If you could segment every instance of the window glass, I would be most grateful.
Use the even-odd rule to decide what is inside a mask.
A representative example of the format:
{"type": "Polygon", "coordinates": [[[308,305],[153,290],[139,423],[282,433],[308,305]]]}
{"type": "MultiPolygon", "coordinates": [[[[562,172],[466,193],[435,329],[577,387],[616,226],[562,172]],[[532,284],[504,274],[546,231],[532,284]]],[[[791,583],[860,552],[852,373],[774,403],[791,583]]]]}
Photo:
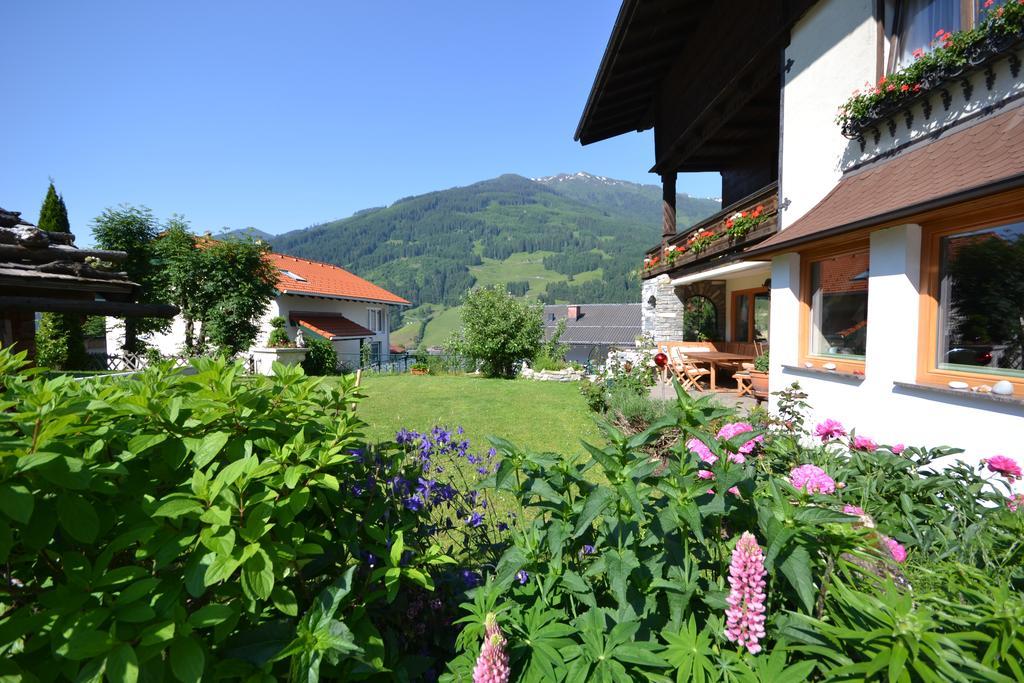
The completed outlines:
{"type": "Polygon", "coordinates": [[[717,308],[711,300],[701,295],[696,295],[691,297],[685,302],[683,316],[683,341],[709,341],[717,337],[717,308]]]}
{"type": "Polygon", "coordinates": [[[947,236],[941,240],[937,367],[1020,377],[1024,377],[1024,222],[947,236]]]}
{"type": "Polygon", "coordinates": [[[961,0],[897,0],[886,4],[886,28],[892,40],[891,44],[896,53],[891,61],[893,71],[914,61],[914,52],[918,50],[930,51],[938,31],[955,32],[961,28],[961,0]]]}
{"type": "Polygon", "coordinates": [[[811,264],[811,331],[810,349],[812,354],[849,357],[863,359],[866,350],[869,267],[869,252],[865,249],[817,261],[811,264]]]}
{"type": "Polygon", "coordinates": [[[749,297],[744,294],[736,297],[735,302],[736,303],[734,315],[734,341],[741,342],[749,342],[749,297]]]}
{"type": "Polygon", "coordinates": [[[997,11],[998,7],[1004,4],[1008,0],[993,0],[986,8],[985,4],[985,0],[975,0],[975,19],[976,25],[982,22],[991,13],[997,11]]]}
{"type": "Polygon", "coordinates": [[[770,313],[770,294],[766,292],[756,294],[754,298],[754,313],[753,317],[754,331],[754,341],[763,342],[767,342],[768,340],[770,313]]]}

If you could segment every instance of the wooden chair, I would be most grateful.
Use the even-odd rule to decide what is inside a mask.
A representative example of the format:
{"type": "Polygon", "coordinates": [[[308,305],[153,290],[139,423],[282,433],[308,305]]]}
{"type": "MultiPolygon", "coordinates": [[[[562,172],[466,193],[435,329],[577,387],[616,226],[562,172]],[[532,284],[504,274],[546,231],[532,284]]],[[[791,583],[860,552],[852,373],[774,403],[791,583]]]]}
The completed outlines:
{"type": "Polygon", "coordinates": [[[686,355],[679,352],[678,348],[673,348],[670,357],[671,365],[673,373],[684,389],[692,390],[698,392],[702,392],[706,390],[699,384],[699,380],[706,376],[710,375],[710,370],[706,368],[700,367],[693,363],[686,355]]]}
{"type": "Polygon", "coordinates": [[[750,373],[755,367],[753,363],[747,363],[741,363],[741,370],[733,374],[733,378],[737,381],[737,397],[748,396],[754,397],[752,382],[750,373]]]}

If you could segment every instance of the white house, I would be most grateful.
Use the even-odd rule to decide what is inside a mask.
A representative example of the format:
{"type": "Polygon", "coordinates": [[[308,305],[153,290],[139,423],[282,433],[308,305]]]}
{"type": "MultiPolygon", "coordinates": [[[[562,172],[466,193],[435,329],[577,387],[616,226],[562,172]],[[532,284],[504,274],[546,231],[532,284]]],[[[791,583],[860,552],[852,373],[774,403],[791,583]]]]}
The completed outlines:
{"type": "Polygon", "coordinates": [[[699,296],[717,311],[719,339],[770,341],[772,392],[799,380],[819,418],[833,417],[882,443],[965,446],[975,460],[998,453],[1024,456],[1024,282],[1024,19],[1000,0],[739,0],[725,4],[676,0],[624,0],[576,136],[584,145],[634,130],[655,129],[655,166],[665,189],[664,241],[649,252],[644,268],[644,328],[659,340],[682,339],[685,305],[699,296]],[[723,212],[678,234],[673,203],[678,172],[718,171],[722,178],[723,212]],[[973,42],[958,64],[923,72],[919,82],[900,81],[900,72],[959,30],[980,27],[985,38],[973,42]],[[856,91],[877,91],[880,101],[837,123],[837,111],[856,91]],[[985,20],[1003,11],[1017,19],[998,32],[985,20]],[[737,222],[747,229],[726,235],[737,222]]]}
{"type": "MultiPolygon", "coordinates": [[[[371,359],[385,361],[389,358],[389,321],[391,307],[412,305],[408,301],[338,266],[270,252],[266,257],[278,271],[277,293],[263,317],[255,348],[264,346],[271,329],[270,320],[278,316],[285,318],[288,335],[294,341],[300,328],[305,336],[316,335],[331,341],[341,366],[359,367],[363,345],[368,345],[371,359]]],[[[168,333],[150,335],[145,341],[165,355],[180,355],[184,342],[184,320],[177,315],[168,333]]],[[[116,319],[108,318],[107,333],[108,349],[120,349],[123,344],[123,328],[116,319]]]]}

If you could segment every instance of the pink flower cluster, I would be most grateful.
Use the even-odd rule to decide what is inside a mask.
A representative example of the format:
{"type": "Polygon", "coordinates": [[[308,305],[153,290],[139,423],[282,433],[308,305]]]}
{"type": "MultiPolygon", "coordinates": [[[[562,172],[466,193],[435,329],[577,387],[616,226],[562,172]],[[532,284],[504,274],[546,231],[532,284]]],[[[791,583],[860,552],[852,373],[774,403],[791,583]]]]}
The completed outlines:
{"type": "Polygon", "coordinates": [[[836,486],[835,481],[821,468],[812,464],[805,464],[795,468],[790,472],[789,480],[792,485],[799,490],[803,490],[809,494],[819,493],[826,494],[831,494],[835,492],[836,486]]]}
{"type": "Polygon", "coordinates": [[[752,654],[757,654],[762,649],[759,642],[765,636],[765,578],[767,574],[764,564],[764,555],[754,536],[749,532],[744,532],[737,543],[732,555],[729,580],[731,590],[726,600],[729,607],[726,611],[727,620],[725,634],[727,639],[746,649],[752,654]]]}
{"type": "MultiPolygon", "coordinates": [[[[706,444],[696,438],[691,438],[686,444],[687,448],[699,457],[701,461],[709,465],[714,465],[718,459],[711,451],[706,444]]],[[[721,439],[730,439],[740,434],[753,431],[753,426],[748,423],[738,422],[725,424],[717,433],[717,437],[721,439]]],[[[739,448],[739,452],[728,454],[728,461],[736,463],[746,463],[746,455],[751,453],[763,439],[763,435],[757,435],[756,437],[747,441],[739,448]]],[[[707,470],[699,470],[698,476],[703,479],[714,479],[713,473],[707,470]]]]}
{"type": "Polygon", "coordinates": [[[981,461],[991,471],[1005,477],[1011,482],[1022,478],[1022,470],[1020,466],[1014,459],[1001,455],[997,455],[981,461]]]}
{"type": "Polygon", "coordinates": [[[892,453],[898,455],[902,453],[906,448],[904,444],[900,443],[893,445],[890,449],[892,453]]]}
{"type": "Polygon", "coordinates": [[[485,621],[485,637],[473,673],[473,683],[508,683],[510,675],[509,658],[506,648],[507,641],[503,636],[494,614],[487,614],[485,621]]]}
{"type": "Polygon", "coordinates": [[[814,433],[824,442],[845,436],[847,433],[842,424],[835,420],[827,419],[817,425],[814,433]]]}
{"type": "Polygon", "coordinates": [[[875,452],[879,446],[870,438],[857,435],[853,438],[852,449],[868,452],[875,452]]]}
{"type": "Polygon", "coordinates": [[[898,563],[902,563],[906,561],[907,557],[907,553],[903,545],[902,545],[894,539],[883,536],[883,539],[892,558],[898,563]]]}
{"type": "Polygon", "coordinates": [[[1024,507],[1024,494],[1017,494],[1007,499],[1007,505],[1008,509],[1012,512],[1016,512],[1020,508],[1024,507]]]}

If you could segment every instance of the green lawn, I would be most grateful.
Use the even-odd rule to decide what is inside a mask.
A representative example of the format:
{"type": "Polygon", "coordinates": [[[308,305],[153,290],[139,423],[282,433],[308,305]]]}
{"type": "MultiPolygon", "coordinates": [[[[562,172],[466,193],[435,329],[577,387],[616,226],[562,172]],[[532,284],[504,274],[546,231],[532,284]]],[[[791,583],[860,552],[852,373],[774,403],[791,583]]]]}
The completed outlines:
{"type": "Polygon", "coordinates": [[[502,380],[465,376],[369,375],[362,380],[367,397],[357,408],[361,418],[369,424],[368,436],[373,440],[391,439],[400,428],[425,430],[435,425],[445,425],[452,429],[462,425],[474,448],[487,449],[486,436],[495,435],[532,450],[557,452],[567,454],[581,451],[580,439],[602,445],[603,439],[575,383],[542,382],[525,380],[502,380]]]}

